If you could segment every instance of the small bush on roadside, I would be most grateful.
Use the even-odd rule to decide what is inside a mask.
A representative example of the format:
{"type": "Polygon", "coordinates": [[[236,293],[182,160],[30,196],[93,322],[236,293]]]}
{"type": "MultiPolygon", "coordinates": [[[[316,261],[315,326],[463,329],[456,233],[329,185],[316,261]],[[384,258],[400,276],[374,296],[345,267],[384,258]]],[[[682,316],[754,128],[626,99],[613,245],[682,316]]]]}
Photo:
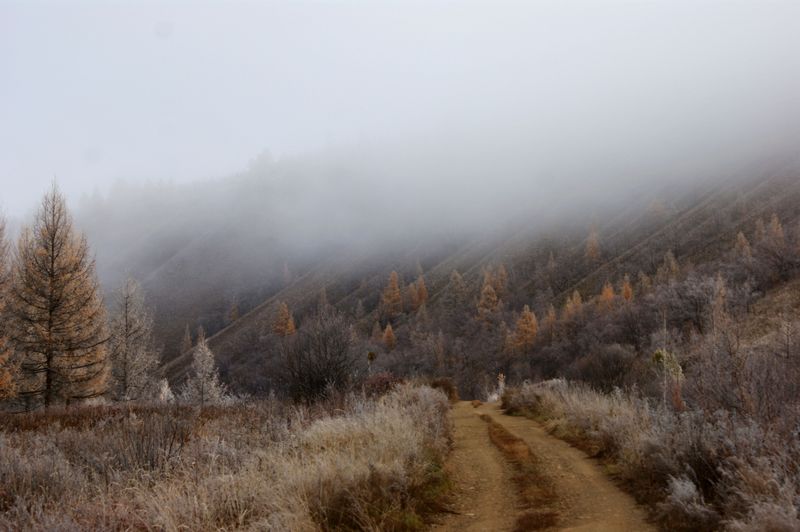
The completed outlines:
{"type": "Polygon", "coordinates": [[[438,378],[434,379],[430,382],[430,386],[435,389],[438,389],[445,393],[449,401],[453,402],[457,402],[459,398],[458,390],[452,379],[448,378],[438,378]]]}

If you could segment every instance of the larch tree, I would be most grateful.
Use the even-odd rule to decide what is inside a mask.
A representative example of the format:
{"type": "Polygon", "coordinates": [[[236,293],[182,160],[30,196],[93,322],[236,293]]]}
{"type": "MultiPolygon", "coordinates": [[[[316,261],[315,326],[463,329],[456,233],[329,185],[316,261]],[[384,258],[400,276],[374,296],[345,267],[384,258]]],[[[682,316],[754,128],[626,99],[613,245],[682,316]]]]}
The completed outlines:
{"type": "Polygon", "coordinates": [[[280,302],[277,310],[272,329],[274,334],[282,338],[288,337],[294,335],[296,331],[296,328],[293,316],[286,302],[280,302]]]}
{"type": "Polygon", "coordinates": [[[58,402],[96,397],[106,393],[108,377],[107,343],[108,339],[105,311],[100,293],[94,263],[86,238],[76,233],[63,196],[55,186],[45,195],[31,228],[24,228],[19,240],[12,270],[11,307],[12,339],[21,359],[19,395],[29,404],[41,402],[46,408],[58,402]]]}
{"type": "Polygon", "coordinates": [[[181,354],[188,353],[192,350],[193,346],[193,341],[189,325],[187,324],[185,327],[184,335],[183,335],[180,346],[180,350],[181,354]]]}
{"type": "Polygon", "coordinates": [[[479,318],[486,320],[498,309],[499,303],[499,299],[491,282],[485,282],[481,291],[481,295],[477,305],[477,309],[479,318]]]}
{"type": "Polygon", "coordinates": [[[399,275],[396,271],[392,271],[389,277],[388,283],[383,292],[382,299],[382,305],[385,316],[389,319],[391,319],[399,315],[403,310],[403,301],[400,283],[399,275]]]}
{"type": "Polygon", "coordinates": [[[785,236],[782,224],[777,214],[773,213],[771,217],[768,234],[770,244],[776,248],[782,248],[785,243],[785,236]]]}
{"type": "Polygon", "coordinates": [[[565,321],[569,321],[581,313],[583,306],[582,298],[579,292],[576,289],[571,296],[566,301],[562,313],[562,319],[565,321]]]}
{"type": "Polygon", "coordinates": [[[752,259],[752,253],[751,246],[749,241],[743,232],[739,231],[736,238],[735,249],[738,256],[743,259],[748,260],[752,259]]]}
{"type": "Polygon", "coordinates": [[[662,265],[657,270],[656,277],[659,283],[665,283],[676,280],[680,273],[680,268],[677,260],[671,250],[666,252],[662,265]]]}
{"type": "Polygon", "coordinates": [[[356,320],[361,320],[366,314],[366,312],[363,304],[363,300],[359,298],[356,305],[354,312],[354,316],[356,320]]]}
{"type": "Polygon", "coordinates": [[[500,263],[496,270],[492,276],[493,287],[498,297],[502,298],[506,295],[508,286],[508,274],[506,269],[503,263],[500,263]]]}
{"type": "Polygon", "coordinates": [[[759,217],[755,222],[755,226],[754,233],[755,243],[758,244],[762,243],[766,237],[766,229],[765,224],[763,218],[759,217]]]}
{"type": "Polygon", "coordinates": [[[610,309],[613,305],[616,297],[612,284],[607,280],[604,284],[600,294],[598,298],[598,305],[601,309],[606,310],[610,309]]]}
{"type": "Polygon", "coordinates": [[[451,328],[456,329],[460,326],[464,316],[468,309],[468,294],[466,284],[462,276],[457,270],[452,270],[450,277],[449,282],[445,289],[441,299],[444,316],[448,326],[451,328]]]}
{"type": "Polygon", "coordinates": [[[387,325],[383,333],[383,342],[388,352],[394,351],[397,343],[396,337],[393,331],[391,324],[387,324],[387,325]]]}
{"type": "Polygon", "coordinates": [[[204,333],[200,330],[197,343],[193,351],[193,357],[189,375],[181,392],[181,397],[183,401],[194,404],[198,404],[201,408],[207,405],[217,404],[223,399],[225,392],[224,386],[220,381],[214,354],[208,346],[204,333]]]}
{"type": "Polygon", "coordinates": [[[642,271],[640,270],[638,274],[638,288],[641,293],[645,293],[649,292],[652,287],[652,281],[650,277],[642,271]]]}
{"type": "Polygon", "coordinates": [[[599,261],[601,257],[600,247],[599,242],[599,236],[597,231],[595,227],[592,227],[589,234],[587,238],[586,245],[585,254],[586,258],[592,261],[599,261]]]}
{"type": "Polygon", "coordinates": [[[421,273],[416,282],[416,288],[418,304],[418,307],[423,305],[427,302],[429,298],[429,294],[426,285],[424,277],[421,273]]]}
{"type": "Polygon", "coordinates": [[[408,308],[415,310],[419,307],[419,303],[417,288],[416,283],[410,283],[406,289],[406,299],[408,308]]]}
{"type": "Polygon", "coordinates": [[[528,305],[525,305],[522,312],[516,322],[513,340],[513,345],[516,351],[527,352],[534,346],[538,333],[538,322],[534,312],[531,311],[528,305]]]}
{"type": "Polygon", "coordinates": [[[109,354],[111,362],[111,372],[112,376],[111,393],[114,400],[123,401],[141,399],[148,395],[152,396],[157,384],[157,370],[159,359],[159,353],[154,344],[153,333],[153,320],[146,306],[144,296],[138,282],[129,278],[115,296],[115,311],[110,324],[109,354]]]}
{"type": "Polygon", "coordinates": [[[383,331],[381,328],[380,324],[377,320],[374,324],[370,335],[372,340],[377,343],[381,342],[383,338],[383,331]]]}
{"type": "Polygon", "coordinates": [[[9,283],[9,273],[8,246],[5,237],[5,221],[0,217],[0,401],[14,397],[16,393],[16,366],[8,337],[6,309],[6,302],[8,297],[9,283]]]}
{"type": "Polygon", "coordinates": [[[623,278],[623,280],[620,289],[620,294],[622,298],[626,302],[632,302],[634,293],[629,274],[626,273],[623,278]]]}

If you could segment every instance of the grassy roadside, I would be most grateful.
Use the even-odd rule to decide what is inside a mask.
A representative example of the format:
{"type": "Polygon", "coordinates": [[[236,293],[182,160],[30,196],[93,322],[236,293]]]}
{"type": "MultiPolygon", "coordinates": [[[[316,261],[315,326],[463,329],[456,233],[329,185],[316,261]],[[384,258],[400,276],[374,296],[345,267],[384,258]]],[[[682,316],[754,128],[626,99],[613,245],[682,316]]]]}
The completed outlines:
{"type": "Polygon", "coordinates": [[[662,529],[671,531],[754,530],[800,530],[800,515],[795,501],[800,500],[800,445],[760,426],[754,420],[724,412],[707,413],[700,411],[677,412],[652,404],[647,399],[621,392],[604,394],[582,385],[557,380],[522,386],[508,391],[502,401],[507,413],[527,416],[543,424],[549,432],[600,459],[606,467],[639,502],[647,505],[662,529]]]}
{"type": "Polygon", "coordinates": [[[0,530],[298,530],[371,530],[410,531],[426,529],[429,516],[439,511],[450,486],[442,467],[450,447],[450,407],[444,394],[428,387],[404,385],[377,399],[352,396],[334,405],[306,408],[271,402],[251,402],[206,412],[170,407],[154,407],[64,412],[62,425],[58,412],[42,413],[0,422],[0,524],[0,530]]]}

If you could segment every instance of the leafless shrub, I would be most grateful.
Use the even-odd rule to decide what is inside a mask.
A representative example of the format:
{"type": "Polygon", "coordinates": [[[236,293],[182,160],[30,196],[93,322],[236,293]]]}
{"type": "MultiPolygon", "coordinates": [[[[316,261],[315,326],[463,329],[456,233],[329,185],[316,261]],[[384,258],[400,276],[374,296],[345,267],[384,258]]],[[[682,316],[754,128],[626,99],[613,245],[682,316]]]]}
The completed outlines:
{"type": "Polygon", "coordinates": [[[317,399],[324,395],[327,388],[342,389],[350,382],[355,366],[355,360],[352,348],[353,337],[346,319],[333,309],[322,309],[298,330],[294,336],[285,338],[282,347],[282,362],[285,386],[292,397],[296,399],[309,400],[317,399]]]}

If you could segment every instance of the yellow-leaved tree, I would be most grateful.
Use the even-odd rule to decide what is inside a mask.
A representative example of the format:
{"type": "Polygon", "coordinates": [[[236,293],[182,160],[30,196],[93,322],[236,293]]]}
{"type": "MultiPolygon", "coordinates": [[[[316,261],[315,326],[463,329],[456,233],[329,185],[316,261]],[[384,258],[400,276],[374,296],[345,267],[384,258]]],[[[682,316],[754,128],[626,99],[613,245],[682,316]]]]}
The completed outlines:
{"type": "Polygon", "coordinates": [[[382,299],[382,306],[385,316],[389,319],[391,319],[403,312],[403,300],[400,285],[399,274],[395,271],[391,271],[389,278],[388,283],[383,292],[382,299]]]}
{"type": "Polygon", "coordinates": [[[603,310],[607,310],[613,307],[615,299],[615,294],[614,289],[612,285],[609,281],[605,281],[597,302],[599,308],[603,310]]]}
{"type": "Polygon", "coordinates": [[[525,305],[522,312],[516,322],[513,338],[513,346],[516,351],[521,352],[527,352],[534,346],[538,333],[538,322],[534,312],[530,310],[529,306],[525,305]]]}
{"type": "Polygon", "coordinates": [[[626,273],[624,276],[621,288],[621,296],[625,302],[632,302],[634,294],[633,289],[630,278],[630,276],[626,273]]]}
{"type": "Polygon", "coordinates": [[[280,337],[287,337],[295,334],[296,330],[295,323],[291,312],[286,302],[280,302],[276,314],[272,327],[274,334],[280,337]]]}
{"type": "Polygon", "coordinates": [[[105,310],[99,288],[94,263],[86,238],[75,231],[64,198],[54,184],[42,201],[32,226],[24,228],[20,236],[12,268],[11,309],[12,339],[21,359],[19,394],[30,408],[41,405],[48,407],[58,403],[100,396],[106,392],[109,373],[106,344],[108,340],[105,310]]]}
{"type": "Polygon", "coordinates": [[[392,328],[391,324],[387,324],[383,334],[383,342],[387,350],[391,352],[396,346],[397,340],[392,328]]]}
{"type": "Polygon", "coordinates": [[[499,299],[491,281],[491,276],[485,280],[477,306],[478,315],[481,319],[488,320],[495,312],[499,306],[499,299]]]}

